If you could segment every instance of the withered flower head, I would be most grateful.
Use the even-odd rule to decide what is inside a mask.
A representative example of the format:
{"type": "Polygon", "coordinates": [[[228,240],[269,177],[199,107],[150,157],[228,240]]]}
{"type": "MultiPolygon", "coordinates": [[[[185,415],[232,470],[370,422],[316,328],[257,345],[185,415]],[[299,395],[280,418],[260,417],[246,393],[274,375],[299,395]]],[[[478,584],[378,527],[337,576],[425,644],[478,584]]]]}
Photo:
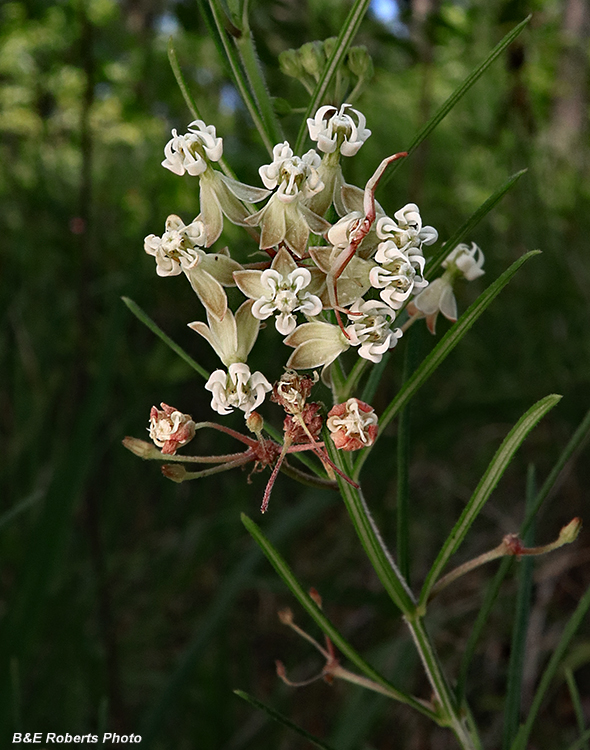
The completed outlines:
{"type": "Polygon", "coordinates": [[[292,414],[301,413],[310,394],[313,387],[318,380],[318,376],[316,372],[311,375],[301,375],[291,370],[287,370],[274,385],[271,397],[272,401],[281,405],[287,413],[292,414]]]}

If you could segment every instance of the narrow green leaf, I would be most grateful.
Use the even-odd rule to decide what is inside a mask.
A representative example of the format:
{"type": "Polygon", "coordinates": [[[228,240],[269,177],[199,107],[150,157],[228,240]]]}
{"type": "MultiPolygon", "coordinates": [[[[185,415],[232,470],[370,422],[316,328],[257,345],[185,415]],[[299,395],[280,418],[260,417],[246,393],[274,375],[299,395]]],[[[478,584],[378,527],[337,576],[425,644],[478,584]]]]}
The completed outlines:
{"type": "Polygon", "coordinates": [[[544,671],[537,689],[526,721],[521,727],[517,737],[512,746],[511,750],[525,750],[537,715],[549,686],[559,667],[568,646],[590,607],[590,586],[580,600],[576,609],[566,625],[561,638],[544,671]]]}
{"type": "Polygon", "coordinates": [[[167,49],[169,62],[177,83],[182,94],[188,109],[194,119],[203,119],[189,90],[179,65],[172,37],[170,37],[167,49]]]}
{"type": "MultiPolygon", "coordinates": [[[[520,718],[522,678],[524,665],[526,637],[532,596],[533,576],[534,565],[535,561],[533,557],[527,557],[520,562],[518,574],[518,590],[509,661],[506,697],[504,707],[503,738],[503,749],[508,750],[517,733],[520,718]]],[[[536,495],[534,465],[530,464],[527,476],[526,497],[526,508],[527,512],[532,508],[536,495]]],[[[534,526],[531,526],[523,540],[527,547],[532,547],[534,543],[534,526]]]]}
{"type": "Polygon", "coordinates": [[[383,356],[380,362],[376,364],[372,367],[361,397],[362,400],[368,403],[372,402],[374,398],[380,382],[391,356],[391,351],[387,351],[383,356]]]}
{"type": "Polygon", "coordinates": [[[572,669],[568,667],[565,670],[565,676],[572,702],[580,735],[578,742],[581,740],[580,747],[583,747],[583,750],[590,750],[590,746],[587,739],[583,740],[586,733],[585,724],[584,713],[580,696],[572,669]]]}
{"type": "Polygon", "coordinates": [[[311,734],[301,727],[293,722],[284,715],[245,692],[240,690],[233,690],[234,694],[241,698],[256,708],[264,712],[273,720],[284,725],[291,730],[296,733],[315,746],[325,750],[333,750],[330,746],[311,734]]]}
{"type": "Polygon", "coordinates": [[[356,0],[343,25],[338,36],[336,45],[322,72],[304,115],[294,150],[296,154],[301,153],[307,130],[307,119],[313,116],[322,102],[328,86],[347,52],[370,5],[370,0],[356,0]]]}
{"type": "Polygon", "coordinates": [[[451,556],[455,553],[465,537],[472,524],[477,517],[511,461],[515,453],[529,433],[546,413],[558,403],[562,396],[552,394],[537,402],[520,419],[504,440],[492,460],[467,505],[443,546],[428,574],[420,595],[420,604],[425,607],[432,589],[451,556]]]}
{"type": "Polygon", "coordinates": [[[36,490],[26,497],[0,516],[0,528],[1,528],[10,523],[15,518],[41,500],[45,496],[45,492],[42,490],[36,490]]]}
{"type": "Polygon", "coordinates": [[[247,16],[244,16],[244,23],[240,36],[234,38],[235,44],[237,48],[253,94],[257,104],[267,132],[273,144],[284,142],[284,134],[278,120],[256,50],[253,36],[249,27],[247,16]]]}
{"type": "Polygon", "coordinates": [[[584,732],[576,741],[567,748],[567,750],[584,750],[588,746],[588,742],[590,739],[590,729],[584,732]]]}
{"type": "Polygon", "coordinates": [[[475,227],[516,183],[522,175],[526,173],[528,169],[523,169],[513,175],[491,195],[443,245],[438,251],[428,262],[426,266],[425,273],[426,278],[431,279],[449,253],[470,234],[475,227]]]}
{"type": "MultiPolygon", "coordinates": [[[[169,62],[177,83],[187,106],[192,116],[195,120],[204,120],[197,107],[196,103],[189,90],[179,64],[174,46],[172,36],[168,44],[168,56],[169,62]]],[[[235,174],[229,166],[223,156],[217,163],[225,174],[229,177],[235,178],[235,174]]]]}
{"type": "MultiPolygon", "coordinates": [[[[354,488],[337,474],[337,478],[342,496],[357,534],[365,551],[385,589],[393,601],[403,614],[412,616],[415,611],[416,603],[413,595],[386,546],[367,506],[361,491],[354,488]]],[[[343,460],[342,451],[337,451],[331,440],[327,439],[326,443],[331,460],[345,473],[346,467],[343,460]]]]}
{"type": "Polygon", "coordinates": [[[208,379],[210,374],[203,368],[178,345],[164,333],[150,317],[132,300],[126,297],[121,297],[122,300],[132,313],[182,359],[188,364],[205,379],[208,379]]]}
{"type": "Polygon", "coordinates": [[[259,113],[254,99],[248,87],[246,79],[242,71],[235,47],[228,40],[224,22],[225,13],[218,0],[209,0],[209,6],[216,28],[216,38],[222,43],[225,58],[229,64],[230,70],[235,84],[264,143],[271,157],[274,143],[259,113]]]}
{"type": "Polygon", "coordinates": [[[365,661],[335,627],[322,611],[305,591],[284,559],[263,533],[261,529],[246,515],[242,513],[241,518],[247,530],[252,536],[280,577],[305,610],[345,657],[370,679],[387,690],[391,697],[414,708],[418,711],[436,721],[438,717],[418,700],[400,691],[365,661]]]}
{"type": "MultiPolygon", "coordinates": [[[[446,116],[492,64],[525,28],[532,16],[529,15],[501,40],[485,59],[460,85],[423,127],[414,138],[407,150],[408,154],[412,154],[422,142],[446,116]]],[[[399,161],[392,164],[380,182],[382,186],[388,183],[403,161],[399,161]]]]}
{"type": "MultiPolygon", "coordinates": [[[[385,427],[409,401],[418,390],[455,347],[475,322],[508,283],[524,263],[541,252],[537,250],[523,255],[517,260],[497,279],[484,291],[443,337],[412,375],[403,385],[396,396],[386,408],[379,420],[380,428],[377,438],[384,433],[385,427]]],[[[354,478],[358,478],[363,465],[372,449],[374,445],[363,450],[358,457],[354,467],[354,478]]]]}
{"type": "MultiPolygon", "coordinates": [[[[501,562],[498,570],[488,587],[481,607],[465,648],[461,662],[457,687],[457,694],[460,698],[465,695],[468,671],[474,655],[478,641],[488,620],[504,579],[512,567],[514,562],[512,558],[504,558],[501,562]]],[[[590,435],[590,409],[562,452],[536,497],[534,506],[522,526],[520,532],[521,536],[525,534],[544,501],[547,497],[567,463],[582,446],[590,435]]]]}

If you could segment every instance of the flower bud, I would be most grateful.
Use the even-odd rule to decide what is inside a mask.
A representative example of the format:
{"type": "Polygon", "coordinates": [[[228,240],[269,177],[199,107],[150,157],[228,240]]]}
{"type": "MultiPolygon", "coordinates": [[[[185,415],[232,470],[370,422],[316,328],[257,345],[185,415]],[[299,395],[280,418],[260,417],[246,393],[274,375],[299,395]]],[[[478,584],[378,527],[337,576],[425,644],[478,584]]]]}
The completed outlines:
{"type": "Polygon", "coordinates": [[[365,46],[356,46],[350,48],[347,58],[347,64],[349,69],[357,78],[367,80],[371,78],[374,74],[374,68],[372,59],[365,46]]]}
{"type": "Polygon", "coordinates": [[[293,611],[289,608],[285,608],[277,612],[280,622],[284,625],[291,625],[293,622],[293,611]]]}
{"type": "Polygon", "coordinates": [[[329,59],[337,45],[337,37],[331,36],[333,37],[326,38],[323,42],[323,49],[326,60],[329,59]]]}
{"type": "Polygon", "coordinates": [[[289,49],[280,53],[278,58],[281,71],[286,75],[299,79],[304,76],[304,69],[302,64],[300,52],[297,50],[289,49]]]}
{"type": "Polygon", "coordinates": [[[558,539],[559,544],[565,544],[572,543],[577,537],[582,527],[582,521],[580,518],[576,517],[568,524],[561,529],[558,539]]]}
{"type": "Polygon", "coordinates": [[[322,72],[325,63],[325,59],[322,42],[315,41],[304,44],[300,49],[301,62],[303,67],[306,72],[318,80],[322,72]]]}
{"type": "Polygon", "coordinates": [[[142,440],[133,437],[127,436],[122,441],[123,446],[142,459],[155,459],[160,457],[160,451],[152,444],[142,440]]]}
{"type": "Polygon", "coordinates": [[[185,467],[181,464],[164,464],[161,469],[163,475],[167,478],[177,483],[181,483],[185,480],[187,473],[185,467]]]}
{"type": "Polygon", "coordinates": [[[260,414],[256,411],[252,411],[246,418],[246,425],[251,432],[257,436],[261,435],[264,425],[264,420],[260,414]]]}

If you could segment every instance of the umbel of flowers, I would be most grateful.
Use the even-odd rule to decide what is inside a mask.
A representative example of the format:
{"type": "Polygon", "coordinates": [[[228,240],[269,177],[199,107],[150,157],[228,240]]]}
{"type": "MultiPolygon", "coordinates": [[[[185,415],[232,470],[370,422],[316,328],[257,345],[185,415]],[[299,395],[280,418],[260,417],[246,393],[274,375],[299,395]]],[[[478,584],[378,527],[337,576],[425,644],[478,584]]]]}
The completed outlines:
{"type": "Polygon", "coordinates": [[[223,364],[211,374],[204,387],[212,394],[211,407],[220,417],[241,409],[250,435],[237,432],[215,422],[197,422],[173,407],[151,408],[149,434],[157,447],[129,437],[124,444],[143,458],[167,457],[178,461],[216,464],[211,468],[192,473],[180,466],[164,466],[164,473],[176,481],[199,477],[252,461],[256,470],[273,467],[263,506],[264,511],[279,468],[289,469],[288,454],[309,449],[320,459],[330,482],[337,470],[327,455],[321,432],[338,450],[355,451],[373,443],[379,423],[372,407],[353,397],[338,403],[339,394],[331,379],[332,364],[348,350],[356,351],[361,369],[381,361],[385,353],[396,347],[407,327],[423,317],[433,334],[439,312],[452,321],[458,317],[453,289],[460,277],[470,281],[483,274],[483,254],[476,244],[453,247],[443,264],[444,273],[429,283],[425,278],[425,249],[439,240],[437,230],[423,222],[419,207],[410,201],[389,216],[375,200],[375,189],[389,162],[406,156],[405,152],[384,159],[364,189],[346,183],[340,157],[354,158],[371,134],[363,114],[344,103],[340,108],[324,105],[307,122],[310,139],[317,146],[297,157],[287,141],[274,145],[271,162],[258,168],[263,187],[245,184],[217,169],[223,154],[223,142],[213,126],[196,119],[183,136],[173,130],[162,165],[178,176],[187,175],[199,181],[199,206],[189,223],[171,213],[161,236],[151,234],[145,238],[144,251],[155,258],[158,276],[185,275],[202,306],[205,320],[191,321],[188,326],[209,343],[223,364]],[[226,456],[177,456],[175,452],[205,426],[226,432],[248,446],[243,453],[226,456]],[[283,338],[285,355],[276,372],[252,372],[247,361],[267,319],[283,338]],[[285,410],[283,447],[263,435],[264,422],[258,411],[268,395],[285,410]],[[239,248],[213,247],[222,232],[224,219],[245,228],[265,260],[248,263],[254,249],[241,242],[239,248]],[[308,401],[320,367],[325,384],[332,385],[336,404],[328,411],[321,403],[308,401]],[[235,285],[244,298],[235,311],[229,307],[225,289],[235,285]],[[266,200],[257,211],[252,205],[266,200]]]}

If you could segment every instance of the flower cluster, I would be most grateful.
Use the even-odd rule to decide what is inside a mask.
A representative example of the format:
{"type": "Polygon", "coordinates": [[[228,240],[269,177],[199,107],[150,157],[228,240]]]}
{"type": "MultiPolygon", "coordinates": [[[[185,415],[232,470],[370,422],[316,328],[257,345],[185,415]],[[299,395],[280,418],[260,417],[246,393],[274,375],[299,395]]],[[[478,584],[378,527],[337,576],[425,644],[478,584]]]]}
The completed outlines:
{"type": "MultiPolygon", "coordinates": [[[[213,126],[196,119],[182,136],[175,130],[165,147],[162,165],[176,175],[199,179],[199,213],[187,224],[175,213],[167,217],[163,234],[145,237],[145,252],[155,258],[158,276],[185,275],[205,310],[206,322],[197,319],[188,326],[208,342],[224,366],[214,371],[205,384],[214,411],[223,416],[237,410],[244,412],[248,428],[256,433],[259,443],[240,437],[249,447],[241,461],[251,460],[262,466],[275,462],[272,483],[288,452],[311,449],[320,459],[332,480],[335,472],[320,440],[323,427],[338,450],[356,450],[371,445],[377,435],[377,417],[370,405],[350,397],[327,412],[321,403],[307,401],[318,377],[297,372],[322,368],[322,380],[333,387],[336,402],[339,394],[331,375],[331,365],[346,352],[358,354],[360,371],[371,363],[379,363],[387,352],[395,348],[408,325],[423,317],[433,333],[438,312],[455,321],[458,311],[452,287],[460,277],[471,281],[483,273],[483,254],[477,246],[458,245],[446,256],[443,275],[430,283],[425,279],[425,249],[438,241],[438,231],[424,222],[417,204],[409,202],[390,216],[375,199],[376,187],[390,161],[406,156],[405,152],[384,159],[363,189],[345,182],[340,157],[354,158],[371,134],[363,114],[346,103],[338,108],[325,104],[307,122],[310,140],[317,146],[298,157],[287,141],[274,145],[271,161],[258,169],[262,186],[252,186],[234,179],[223,161],[223,142],[213,126]],[[281,365],[289,369],[274,383],[260,371],[251,371],[247,360],[267,319],[272,319],[290,354],[281,365]],[[285,409],[283,449],[264,447],[259,409],[268,394],[285,409]],[[258,246],[244,249],[238,257],[225,248],[211,248],[221,235],[225,219],[246,229],[258,246]],[[246,298],[234,312],[228,303],[227,287],[235,287],[246,298]],[[253,250],[261,251],[267,260],[249,262],[253,250]],[[252,205],[267,199],[259,210],[252,205]]],[[[162,404],[162,410],[151,409],[149,435],[164,455],[173,455],[194,436],[195,424],[189,416],[162,404]]],[[[178,481],[182,473],[177,467],[166,474],[178,481]]]]}

